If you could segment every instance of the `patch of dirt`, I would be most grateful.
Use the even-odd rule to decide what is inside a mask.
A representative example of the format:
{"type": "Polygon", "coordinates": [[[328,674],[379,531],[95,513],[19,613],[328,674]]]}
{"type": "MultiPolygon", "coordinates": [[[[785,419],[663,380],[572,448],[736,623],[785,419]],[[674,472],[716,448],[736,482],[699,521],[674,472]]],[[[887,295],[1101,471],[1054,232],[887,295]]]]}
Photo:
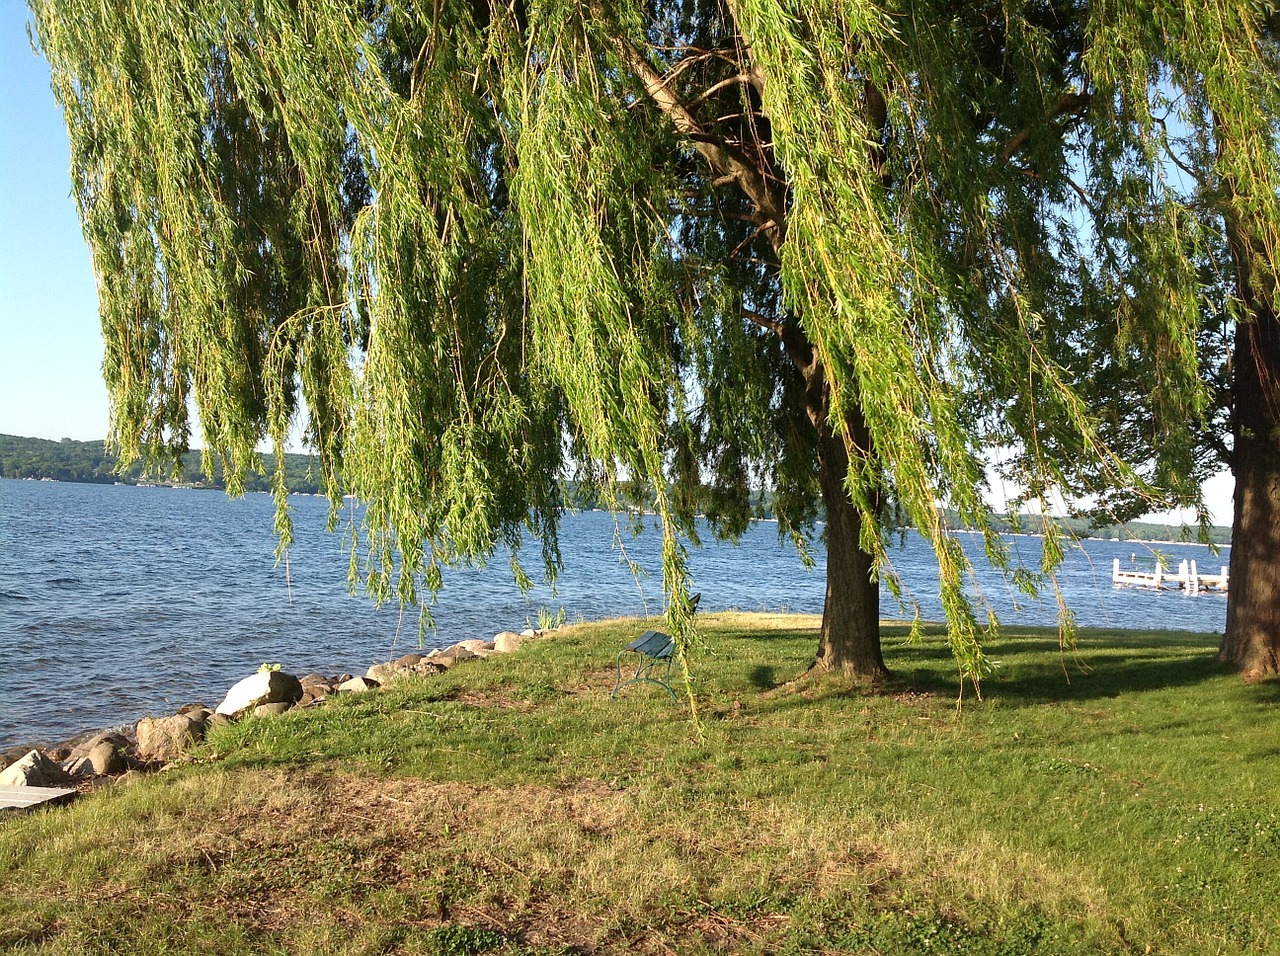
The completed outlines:
{"type": "Polygon", "coordinates": [[[589,671],[582,674],[579,682],[560,688],[565,692],[576,697],[594,697],[607,696],[612,690],[617,680],[617,668],[609,668],[589,671]]]}
{"type": "Polygon", "coordinates": [[[470,706],[478,707],[511,709],[523,713],[531,712],[535,706],[527,700],[519,700],[501,693],[472,690],[466,690],[450,697],[453,701],[470,706]]]}
{"type": "Polygon", "coordinates": [[[820,628],[822,615],[760,612],[736,612],[726,611],[699,614],[699,620],[710,626],[729,627],[741,627],[748,632],[756,632],[764,630],[800,632],[820,628]]]}
{"type": "Polygon", "coordinates": [[[596,911],[542,889],[537,871],[516,872],[526,861],[505,842],[519,843],[510,830],[556,832],[568,826],[588,839],[609,839],[637,825],[629,797],[598,780],[582,780],[560,787],[508,787],[402,779],[368,779],[344,773],[309,770],[283,778],[264,772],[245,775],[254,796],[217,817],[208,817],[185,849],[167,860],[157,880],[197,870],[199,883],[219,885],[225,889],[196,903],[178,898],[165,901],[182,912],[219,911],[224,918],[256,931],[283,936],[316,923],[318,907],[329,923],[352,935],[383,922],[359,904],[367,896],[394,890],[413,903],[411,916],[397,915],[400,928],[425,932],[443,924],[491,928],[524,945],[557,948],[578,954],[671,953],[698,939],[729,952],[779,927],[776,918],[739,920],[716,913],[665,912],[656,924],[638,926],[606,907],[596,911]],[[335,883],[336,906],[322,893],[326,880],[335,883]],[[504,823],[496,818],[508,810],[511,818],[504,823]]]}

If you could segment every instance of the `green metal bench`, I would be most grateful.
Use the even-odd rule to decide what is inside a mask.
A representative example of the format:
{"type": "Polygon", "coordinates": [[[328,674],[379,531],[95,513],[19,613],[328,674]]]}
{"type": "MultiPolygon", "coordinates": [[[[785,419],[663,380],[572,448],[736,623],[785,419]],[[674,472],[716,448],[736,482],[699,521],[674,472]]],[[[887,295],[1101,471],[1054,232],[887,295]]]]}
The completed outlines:
{"type": "Polygon", "coordinates": [[[625,686],[637,683],[648,683],[661,687],[670,695],[673,701],[678,702],[678,698],[670,683],[670,673],[675,648],[674,639],[669,635],[653,630],[648,630],[617,654],[617,678],[610,696],[614,700],[625,686]],[[639,658],[634,671],[629,677],[624,678],[624,659],[628,653],[635,653],[639,658]],[[654,676],[660,670],[662,676],[654,676]]]}
{"type": "MultiPolygon", "coordinates": [[[[675,641],[670,635],[654,630],[647,630],[617,654],[617,678],[610,696],[614,700],[625,686],[637,683],[649,683],[660,687],[670,695],[673,701],[678,703],[678,696],[670,684],[671,668],[675,650],[675,641]],[[624,659],[631,652],[638,656],[634,672],[624,678],[624,669],[630,670],[630,662],[624,667],[624,659]]],[[[695,611],[702,595],[696,593],[690,600],[690,611],[695,611]]]]}

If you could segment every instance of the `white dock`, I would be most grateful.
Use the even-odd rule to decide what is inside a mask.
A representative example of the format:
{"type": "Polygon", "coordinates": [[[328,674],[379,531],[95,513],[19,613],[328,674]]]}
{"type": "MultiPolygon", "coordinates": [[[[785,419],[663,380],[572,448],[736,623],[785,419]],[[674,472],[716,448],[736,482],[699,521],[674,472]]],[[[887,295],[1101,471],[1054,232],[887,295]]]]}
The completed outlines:
{"type": "Polygon", "coordinates": [[[1192,594],[1210,591],[1225,593],[1228,589],[1228,566],[1222,566],[1218,574],[1200,572],[1195,560],[1182,560],[1176,573],[1165,572],[1158,566],[1151,572],[1121,569],[1119,557],[1113,560],[1113,586],[1125,586],[1155,589],[1180,589],[1192,594]]]}

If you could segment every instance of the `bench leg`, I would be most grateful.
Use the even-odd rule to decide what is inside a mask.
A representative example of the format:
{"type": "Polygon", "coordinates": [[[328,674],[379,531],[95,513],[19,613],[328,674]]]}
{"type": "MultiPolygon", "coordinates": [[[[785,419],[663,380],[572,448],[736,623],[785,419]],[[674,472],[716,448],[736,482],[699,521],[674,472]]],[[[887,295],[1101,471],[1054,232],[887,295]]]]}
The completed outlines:
{"type": "Polygon", "coordinates": [[[610,695],[610,699],[616,699],[622,688],[631,684],[642,683],[653,684],[660,687],[668,693],[675,704],[679,702],[678,696],[670,684],[670,676],[671,662],[670,658],[666,658],[666,672],[663,678],[656,678],[648,675],[658,663],[658,660],[645,659],[641,660],[632,676],[624,680],[622,672],[622,658],[625,651],[618,655],[617,662],[617,676],[615,685],[610,695]]]}

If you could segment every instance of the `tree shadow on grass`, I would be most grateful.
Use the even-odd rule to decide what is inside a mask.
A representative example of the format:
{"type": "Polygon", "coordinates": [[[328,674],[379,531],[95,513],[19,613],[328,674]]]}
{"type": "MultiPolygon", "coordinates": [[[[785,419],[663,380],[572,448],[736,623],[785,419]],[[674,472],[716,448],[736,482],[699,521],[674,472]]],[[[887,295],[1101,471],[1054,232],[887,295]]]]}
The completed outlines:
{"type": "MultiPolygon", "coordinates": [[[[993,661],[1015,658],[1005,673],[998,670],[982,682],[983,696],[1016,706],[1114,698],[1124,695],[1200,686],[1214,680],[1235,675],[1235,669],[1217,659],[1216,648],[1194,640],[1193,636],[1140,635],[1137,639],[1102,642],[1094,638],[1074,650],[1061,648],[1055,640],[1015,640],[992,645],[985,650],[993,661]]],[[[889,661],[899,680],[919,691],[955,696],[958,687],[949,647],[904,647],[889,661]]],[[[1280,681],[1271,681],[1256,685],[1248,696],[1259,705],[1272,706],[1280,701],[1280,681]]]]}
{"type": "MultiPolygon", "coordinates": [[[[1055,628],[1019,628],[1010,636],[983,648],[989,659],[1003,664],[982,682],[983,697],[1017,707],[1114,698],[1124,695],[1183,688],[1190,689],[1235,673],[1231,666],[1216,660],[1216,636],[1172,631],[1136,631],[1082,630],[1077,648],[1062,648],[1055,628]]],[[[867,683],[799,672],[789,682],[785,673],[774,680],[783,682],[783,688],[773,690],[752,680],[753,684],[781,701],[790,687],[801,700],[812,701],[831,698],[922,693],[955,699],[962,690],[955,662],[942,627],[927,627],[922,643],[907,644],[908,625],[885,625],[882,630],[886,662],[893,676],[888,681],[871,688],[867,683]]],[[[1272,707],[1280,702],[1280,679],[1252,686],[1245,699],[1257,706],[1272,707]]],[[[761,641],[814,637],[813,632],[796,630],[741,635],[742,640],[761,641]]]]}
{"type": "Polygon", "coordinates": [[[717,639],[758,643],[774,643],[790,641],[817,641],[818,631],[815,627],[802,629],[765,629],[754,631],[738,630],[713,632],[717,639]]]}

